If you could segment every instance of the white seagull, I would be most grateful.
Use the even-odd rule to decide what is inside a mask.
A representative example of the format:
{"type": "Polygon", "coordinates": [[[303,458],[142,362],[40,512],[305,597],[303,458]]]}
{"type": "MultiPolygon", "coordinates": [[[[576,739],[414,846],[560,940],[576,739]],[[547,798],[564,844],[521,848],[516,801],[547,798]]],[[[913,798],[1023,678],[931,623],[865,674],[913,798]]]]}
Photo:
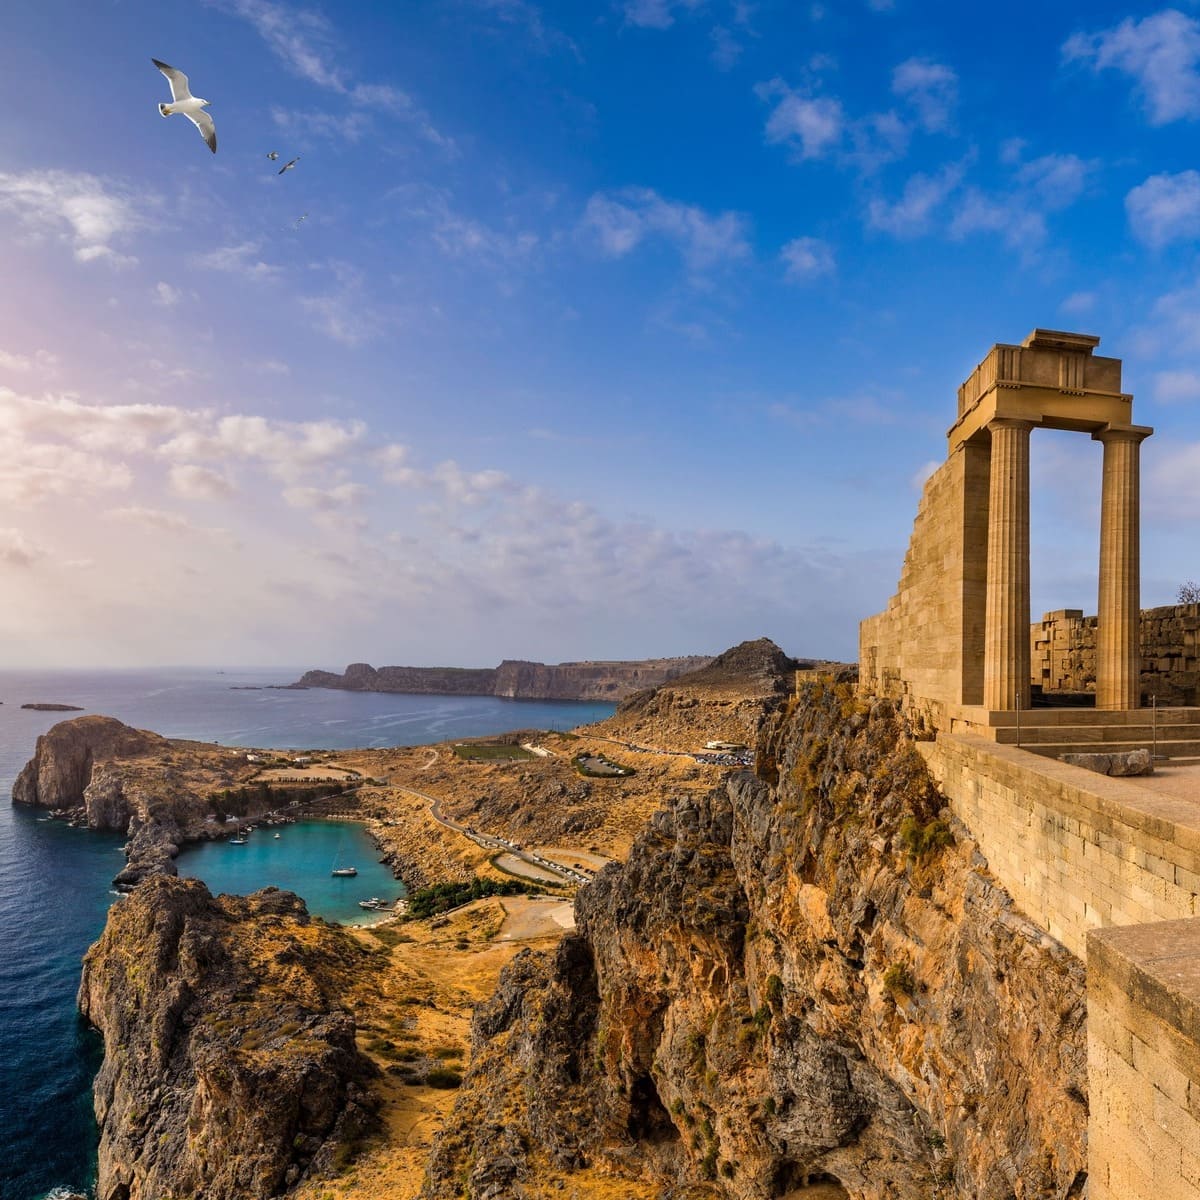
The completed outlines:
{"type": "Polygon", "coordinates": [[[202,109],[209,104],[207,100],[191,96],[187,76],[182,72],[152,57],[152,62],[169,81],[173,102],[169,104],[159,103],[158,108],[163,118],[178,113],[184,115],[195,124],[214,155],[217,148],[215,127],[212,117],[202,109]]]}
{"type": "Polygon", "coordinates": [[[276,151],[271,151],[266,154],[266,156],[269,160],[274,161],[278,160],[280,154],[276,151]]]}
{"type": "Polygon", "coordinates": [[[281,175],[289,170],[294,168],[299,159],[300,155],[285,163],[284,166],[276,174],[281,175]]]}

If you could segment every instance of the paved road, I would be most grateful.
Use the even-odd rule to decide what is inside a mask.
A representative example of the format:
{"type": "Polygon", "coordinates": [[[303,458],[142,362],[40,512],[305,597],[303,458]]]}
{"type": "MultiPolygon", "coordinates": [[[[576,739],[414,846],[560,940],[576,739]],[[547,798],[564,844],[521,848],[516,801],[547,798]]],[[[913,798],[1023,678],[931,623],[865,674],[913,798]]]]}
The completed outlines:
{"type": "Polygon", "coordinates": [[[576,883],[588,881],[586,877],[570,868],[540,857],[528,851],[518,849],[510,843],[496,836],[473,832],[466,826],[442,814],[440,798],[400,785],[392,785],[398,789],[428,802],[431,814],[438,823],[458,833],[484,848],[501,851],[507,859],[504,869],[537,882],[545,882],[549,877],[576,883]],[[522,863],[530,869],[521,871],[522,863]]]}

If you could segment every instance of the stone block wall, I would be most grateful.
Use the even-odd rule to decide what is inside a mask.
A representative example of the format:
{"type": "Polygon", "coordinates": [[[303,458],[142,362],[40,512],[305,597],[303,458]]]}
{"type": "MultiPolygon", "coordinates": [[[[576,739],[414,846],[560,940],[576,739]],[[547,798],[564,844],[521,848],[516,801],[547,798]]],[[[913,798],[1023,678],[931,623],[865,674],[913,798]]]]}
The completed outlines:
{"type": "Polygon", "coordinates": [[[935,743],[917,743],[957,817],[967,826],[993,872],[1025,915],[1088,963],[1088,1200],[1200,1200],[1200,880],[1200,806],[1164,796],[1123,780],[1107,778],[969,735],[939,734],[935,743]]]}
{"type": "MultiPolygon", "coordinates": [[[[1142,658],[1141,691],[1146,700],[1156,695],[1160,704],[1191,706],[1200,704],[1200,603],[1142,610],[1140,632],[1142,658]]],[[[1082,610],[1066,609],[1048,613],[1031,627],[1031,683],[1041,686],[1045,694],[1095,692],[1097,617],[1084,617],[1082,610]]]]}
{"type": "Polygon", "coordinates": [[[1083,959],[1089,930],[1103,926],[1136,924],[1200,916],[1200,808],[1152,792],[1127,781],[1105,777],[976,737],[939,734],[935,742],[918,744],[958,818],[969,828],[995,874],[1027,916],[1083,959]]]}
{"type": "Polygon", "coordinates": [[[1200,922],[1181,921],[1093,932],[1088,938],[1089,1200],[1125,1200],[1152,1196],[1161,1200],[1200,1200],[1200,973],[1200,922]]]}
{"type": "Polygon", "coordinates": [[[929,715],[936,725],[946,722],[947,706],[982,702],[989,457],[987,448],[967,444],[953,453],[926,482],[896,592],[885,611],[860,622],[860,683],[865,691],[904,700],[929,715]]]}

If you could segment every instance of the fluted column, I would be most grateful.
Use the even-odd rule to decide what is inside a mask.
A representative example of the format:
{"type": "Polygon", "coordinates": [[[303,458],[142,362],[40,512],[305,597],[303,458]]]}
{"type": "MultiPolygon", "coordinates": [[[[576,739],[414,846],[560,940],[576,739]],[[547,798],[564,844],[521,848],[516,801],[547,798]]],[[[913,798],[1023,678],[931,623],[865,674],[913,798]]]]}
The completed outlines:
{"type": "Polygon", "coordinates": [[[1029,524],[1029,437],[1033,422],[1001,417],[990,422],[991,446],[988,526],[984,690],[984,707],[993,710],[1008,711],[1029,706],[1030,673],[1029,524]]]}
{"type": "Polygon", "coordinates": [[[1140,601],[1139,470],[1140,444],[1148,432],[1141,429],[1108,429],[1092,435],[1103,444],[1103,464],[1098,605],[1096,707],[1103,710],[1134,709],[1140,707],[1140,601]]]}

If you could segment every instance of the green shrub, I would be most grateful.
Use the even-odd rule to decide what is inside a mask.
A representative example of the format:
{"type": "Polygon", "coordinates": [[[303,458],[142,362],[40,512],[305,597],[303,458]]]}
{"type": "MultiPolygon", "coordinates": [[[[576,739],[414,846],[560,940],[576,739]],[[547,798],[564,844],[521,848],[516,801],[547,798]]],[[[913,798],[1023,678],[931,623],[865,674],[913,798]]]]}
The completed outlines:
{"type": "Polygon", "coordinates": [[[912,858],[920,859],[935,851],[953,844],[953,835],[947,823],[938,817],[923,825],[912,816],[903,819],[899,829],[899,841],[912,858]]]}
{"type": "Polygon", "coordinates": [[[452,1089],[460,1087],[462,1082],[462,1077],[460,1073],[454,1070],[442,1068],[437,1068],[428,1072],[426,1083],[431,1087],[443,1089],[452,1089]]]}
{"type": "Polygon", "coordinates": [[[908,965],[902,962],[891,963],[884,973],[882,980],[884,988],[894,996],[899,994],[912,995],[915,989],[915,980],[908,965]]]}
{"type": "Polygon", "coordinates": [[[767,977],[764,989],[764,999],[774,1009],[778,1008],[782,1001],[784,988],[782,978],[777,974],[772,974],[767,977]]]}

